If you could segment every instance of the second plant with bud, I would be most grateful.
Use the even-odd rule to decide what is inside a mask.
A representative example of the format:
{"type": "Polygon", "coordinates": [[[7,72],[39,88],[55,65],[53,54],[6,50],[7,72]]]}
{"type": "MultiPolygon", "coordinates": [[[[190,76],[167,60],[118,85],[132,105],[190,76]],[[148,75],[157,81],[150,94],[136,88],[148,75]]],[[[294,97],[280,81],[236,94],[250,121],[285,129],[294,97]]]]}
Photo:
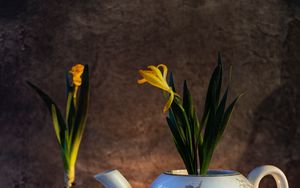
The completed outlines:
{"type": "Polygon", "coordinates": [[[56,104],[49,96],[36,86],[28,81],[28,83],[38,94],[42,98],[46,105],[50,113],[52,120],[57,139],[60,149],[64,167],[65,177],[65,187],[70,188],[74,184],[75,178],[75,166],[79,149],[83,134],[86,122],[87,113],[89,97],[89,72],[88,65],[76,64],[78,65],[73,66],[66,76],[67,97],[65,114],[65,118],[63,118],[63,115],[56,104]],[[70,83],[69,75],[70,73],[72,77],[72,81],[70,83]]]}

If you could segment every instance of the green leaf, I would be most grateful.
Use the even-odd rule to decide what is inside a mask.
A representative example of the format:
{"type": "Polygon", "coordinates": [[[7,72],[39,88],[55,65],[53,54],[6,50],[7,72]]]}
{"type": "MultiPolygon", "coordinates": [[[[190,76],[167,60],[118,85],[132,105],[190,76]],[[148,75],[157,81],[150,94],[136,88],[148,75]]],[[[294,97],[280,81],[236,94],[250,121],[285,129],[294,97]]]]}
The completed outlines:
{"type": "Polygon", "coordinates": [[[194,171],[192,165],[191,167],[191,162],[190,160],[188,150],[187,152],[186,147],[180,145],[177,140],[174,139],[176,138],[173,139],[178,152],[180,155],[188,172],[190,174],[194,174],[194,171]]]}
{"type": "Polygon", "coordinates": [[[185,142],[180,135],[178,128],[176,125],[176,122],[174,125],[174,123],[171,119],[167,117],[166,119],[167,119],[168,124],[173,136],[175,145],[176,145],[176,147],[182,158],[185,164],[189,165],[188,158],[187,156],[188,152],[186,152],[185,142]]]}
{"type": "Polygon", "coordinates": [[[198,152],[194,150],[193,143],[193,139],[192,135],[191,126],[189,123],[188,118],[184,109],[180,103],[180,101],[178,100],[174,100],[171,106],[175,119],[176,122],[178,127],[181,126],[184,131],[186,142],[187,151],[189,151],[189,162],[191,163],[192,171],[191,173],[195,174],[197,170],[196,169],[193,164],[194,162],[195,152],[198,152]]]}
{"type": "Polygon", "coordinates": [[[194,113],[192,120],[193,118],[193,126],[195,130],[195,134],[194,134],[196,141],[196,146],[197,146],[201,143],[202,143],[201,127],[201,125],[198,118],[196,111],[195,109],[193,113],[194,113]]]}
{"type": "Polygon", "coordinates": [[[171,88],[172,86],[172,90],[176,93],[176,91],[174,83],[173,73],[171,71],[170,74],[168,84],[171,88]]]}
{"type": "Polygon", "coordinates": [[[171,107],[169,110],[169,114],[168,118],[172,124],[173,125],[177,126],[175,128],[177,131],[180,137],[180,138],[184,144],[186,143],[186,139],[187,139],[185,135],[185,133],[181,125],[178,125],[172,109],[171,107]]]}
{"type": "Polygon", "coordinates": [[[62,147],[63,148],[65,148],[65,144],[64,140],[65,138],[65,134],[64,130],[61,130],[60,125],[60,123],[58,119],[59,119],[57,113],[56,108],[52,103],[51,108],[52,106],[51,115],[55,131],[57,138],[57,139],[59,143],[62,147]]]}
{"type": "MultiPolygon", "coordinates": [[[[202,156],[200,158],[201,165],[200,173],[205,174],[207,170],[216,144],[215,140],[218,132],[219,122],[222,117],[222,109],[226,103],[226,99],[221,101],[221,106],[219,106],[219,101],[221,89],[222,81],[222,63],[220,54],[218,54],[218,62],[216,67],[211,77],[208,88],[206,98],[204,110],[201,122],[202,128],[205,128],[202,147],[200,152],[202,156]]],[[[225,98],[227,98],[227,94],[225,92],[225,98]]]]}
{"type": "Polygon", "coordinates": [[[74,101],[73,95],[74,97],[74,91],[72,87],[69,91],[67,99],[66,112],[66,116],[67,126],[70,132],[69,133],[70,136],[71,132],[71,131],[75,121],[75,115],[76,113],[74,101]]]}
{"type": "Polygon", "coordinates": [[[184,109],[189,122],[191,133],[193,136],[194,139],[196,134],[197,135],[200,134],[199,129],[199,124],[200,126],[193,102],[192,97],[188,88],[187,83],[188,82],[184,81],[183,94],[183,100],[182,105],[184,109]]]}
{"type": "Polygon", "coordinates": [[[201,159],[201,166],[202,164],[200,171],[201,174],[206,173],[208,166],[210,162],[212,153],[214,149],[215,145],[214,141],[214,137],[216,136],[217,131],[217,127],[218,125],[216,121],[216,110],[217,105],[215,100],[216,98],[218,86],[214,83],[213,85],[212,83],[211,93],[210,104],[209,102],[210,107],[208,108],[210,108],[207,119],[207,123],[205,127],[203,143],[202,147],[203,151],[202,150],[203,155],[201,159]]]}
{"type": "Polygon", "coordinates": [[[76,112],[75,108],[73,94],[72,88],[69,92],[67,100],[66,111],[66,118],[67,124],[66,137],[68,149],[69,151],[71,150],[72,140],[72,132],[74,129],[75,120],[76,116],[76,112]]]}
{"type": "Polygon", "coordinates": [[[184,108],[187,115],[189,119],[191,119],[193,115],[193,106],[192,99],[189,89],[188,89],[186,80],[184,81],[183,94],[183,108],[184,108]]]}
{"type": "Polygon", "coordinates": [[[229,105],[224,114],[221,122],[220,123],[221,127],[220,125],[218,133],[216,140],[217,143],[220,139],[230,119],[232,113],[234,109],[235,105],[243,94],[235,98],[235,100],[229,105]]]}
{"type": "Polygon", "coordinates": [[[66,75],[66,91],[67,97],[68,97],[70,90],[73,89],[70,83],[69,74],[69,72],[67,72],[66,75]]]}
{"type": "Polygon", "coordinates": [[[63,147],[64,135],[66,129],[66,125],[64,120],[57,106],[50,97],[46,94],[40,89],[33,84],[31,82],[27,81],[27,84],[32,88],[35,90],[45,103],[52,117],[55,131],[56,133],[59,144],[63,147]]]}
{"type": "Polygon", "coordinates": [[[181,126],[185,133],[185,136],[190,147],[191,147],[192,138],[191,131],[189,123],[188,118],[183,107],[175,101],[172,102],[171,108],[173,112],[175,119],[179,127],[180,126],[181,126]]]}
{"type": "Polygon", "coordinates": [[[193,153],[194,154],[193,158],[194,166],[196,170],[196,174],[197,174],[198,164],[198,154],[197,149],[198,151],[198,145],[200,142],[201,137],[200,126],[193,102],[192,97],[188,88],[187,83],[188,82],[184,81],[183,94],[183,108],[184,108],[187,115],[191,132],[191,139],[193,150],[192,154],[193,153]]]}
{"type": "Polygon", "coordinates": [[[222,76],[223,69],[221,57],[220,53],[218,53],[218,67],[217,65],[218,72],[216,80],[217,87],[215,102],[216,100],[217,104],[218,106],[221,90],[222,82],[222,78],[223,74],[222,76]]]}
{"type": "Polygon", "coordinates": [[[210,110],[207,119],[207,123],[205,127],[204,136],[204,144],[206,144],[210,141],[211,137],[216,129],[216,123],[215,125],[216,117],[216,101],[214,100],[216,93],[217,87],[214,83],[213,85],[212,92],[210,100],[211,100],[209,104],[210,104],[210,110]]]}
{"type": "MultiPolygon", "coordinates": [[[[181,150],[184,153],[182,154],[186,156],[190,153],[189,152],[185,150],[189,148],[187,148],[185,132],[183,131],[182,126],[178,125],[177,124],[175,120],[174,114],[173,113],[171,109],[169,112],[169,117],[167,117],[167,121],[170,129],[172,133],[174,138],[177,142],[177,145],[180,146],[181,150]]],[[[187,159],[190,157],[184,157],[187,159]]]]}
{"type": "MultiPolygon", "coordinates": [[[[227,88],[218,107],[216,114],[216,121],[217,125],[221,125],[219,124],[221,124],[221,120],[222,120],[226,105],[227,98],[229,89],[229,87],[227,87],[227,88]]],[[[219,130],[219,126],[217,128],[217,130],[219,130]]]]}
{"type": "MultiPolygon", "coordinates": [[[[218,64],[216,68],[215,68],[210,80],[208,88],[206,97],[204,110],[201,122],[201,124],[203,124],[212,106],[211,102],[214,101],[217,106],[218,104],[221,90],[222,80],[222,66],[221,57],[219,53],[218,60],[218,64]],[[215,92],[214,96],[213,97],[213,92],[215,92]],[[212,90],[216,89],[215,90],[215,91],[212,90]]],[[[216,109],[216,106],[215,107],[216,109]]]]}
{"type": "Polygon", "coordinates": [[[176,140],[179,142],[185,143],[184,142],[184,141],[181,137],[176,125],[172,121],[169,117],[166,117],[167,122],[174,138],[176,140]]]}

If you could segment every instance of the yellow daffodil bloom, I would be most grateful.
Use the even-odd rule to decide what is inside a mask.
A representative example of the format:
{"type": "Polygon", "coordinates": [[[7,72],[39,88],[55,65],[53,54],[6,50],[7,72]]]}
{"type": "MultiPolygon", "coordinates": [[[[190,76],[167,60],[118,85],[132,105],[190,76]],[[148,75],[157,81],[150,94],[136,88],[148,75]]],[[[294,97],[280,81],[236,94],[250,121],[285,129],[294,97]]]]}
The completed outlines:
{"type": "Polygon", "coordinates": [[[178,96],[167,83],[167,72],[168,70],[166,65],[162,64],[161,64],[157,66],[153,66],[153,65],[147,67],[151,70],[139,70],[139,73],[143,78],[137,81],[140,84],[146,83],[146,82],[167,92],[170,94],[169,100],[167,102],[164,107],[163,111],[166,112],[170,107],[174,99],[174,95],[178,96]],[[158,68],[162,67],[162,71],[158,68]]]}
{"type": "Polygon", "coordinates": [[[73,66],[71,70],[69,72],[72,74],[73,78],[73,84],[78,87],[81,85],[82,79],[81,81],[81,76],[84,70],[84,66],[82,64],[78,64],[74,66],[73,66]]]}
{"type": "Polygon", "coordinates": [[[74,87],[75,85],[74,98],[76,98],[77,90],[78,92],[78,87],[81,85],[82,81],[81,76],[83,73],[84,69],[84,65],[80,64],[76,64],[76,65],[72,67],[72,69],[68,72],[72,74],[73,80],[72,78],[73,82],[74,87]]]}

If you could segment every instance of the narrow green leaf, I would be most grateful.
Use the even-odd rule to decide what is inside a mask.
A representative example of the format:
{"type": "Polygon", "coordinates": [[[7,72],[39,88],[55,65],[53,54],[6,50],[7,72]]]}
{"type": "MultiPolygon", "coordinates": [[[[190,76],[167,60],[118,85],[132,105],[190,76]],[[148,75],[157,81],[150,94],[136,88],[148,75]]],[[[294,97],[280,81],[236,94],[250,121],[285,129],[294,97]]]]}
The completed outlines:
{"type": "Polygon", "coordinates": [[[170,118],[167,117],[167,122],[174,138],[175,141],[176,139],[176,144],[180,147],[180,151],[184,151],[185,149],[185,141],[183,140],[182,139],[176,125],[172,122],[170,118]]]}
{"type": "Polygon", "coordinates": [[[172,108],[169,109],[169,114],[168,118],[172,124],[173,125],[177,126],[176,127],[176,131],[177,130],[180,137],[184,144],[186,144],[186,138],[185,133],[181,125],[178,125],[178,124],[174,115],[172,108]]]}
{"type": "Polygon", "coordinates": [[[222,63],[221,54],[222,53],[218,52],[217,64],[221,66],[222,66],[222,63]]]}
{"type": "Polygon", "coordinates": [[[58,135],[60,136],[59,140],[58,140],[60,144],[63,144],[63,140],[64,138],[63,133],[64,133],[66,129],[66,125],[64,120],[57,106],[50,97],[37,87],[33,84],[31,82],[27,81],[27,84],[32,88],[35,90],[45,103],[53,119],[53,112],[55,112],[55,116],[54,119],[56,122],[57,123],[52,122],[54,123],[54,128],[56,132],[57,136],[58,135]],[[60,134],[57,134],[57,130],[59,133],[60,134]]]}
{"type": "Polygon", "coordinates": [[[178,152],[179,152],[180,155],[188,172],[188,174],[192,174],[194,173],[193,168],[191,165],[191,162],[189,156],[189,151],[185,149],[187,148],[183,146],[182,146],[179,144],[178,144],[177,140],[173,139],[178,152]]]}
{"type": "Polygon", "coordinates": [[[179,141],[184,142],[181,137],[176,126],[169,117],[166,117],[167,122],[174,138],[179,141]]]}
{"type": "Polygon", "coordinates": [[[221,92],[222,80],[223,69],[221,57],[220,53],[218,53],[218,67],[217,65],[218,72],[216,80],[217,88],[216,92],[215,101],[217,102],[217,106],[219,104],[219,100],[221,92]]]}
{"type": "Polygon", "coordinates": [[[174,83],[173,73],[171,71],[170,74],[168,84],[171,88],[172,86],[172,89],[175,93],[176,91],[174,83]]]}
{"type": "Polygon", "coordinates": [[[27,83],[36,93],[37,91],[37,93],[45,103],[46,104],[49,111],[51,113],[52,104],[55,104],[51,98],[36,86],[30,82],[28,80],[27,83]]]}
{"type": "Polygon", "coordinates": [[[223,114],[225,109],[227,99],[229,90],[229,87],[227,87],[224,94],[218,107],[217,113],[219,113],[223,114]]]}
{"type": "Polygon", "coordinates": [[[218,64],[216,68],[215,68],[210,80],[207,92],[205,103],[205,105],[201,122],[203,125],[203,123],[207,117],[207,113],[208,114],[211,107],[211,103],[212,99],[218,105],[222,82],[222,67],[221,58],[219,55],[218,60],[218,64]],[[215,93],[216,91],[214,98],[212,95],[213,89],[214,88],[216,89],[215,93]],[[213,99],[211,98],[213,97],[213,99]]]}
{"type": "Polygon", "coordinates": [[[66,94],[68,98],[69,93],[72,88],[70,82],[69,76],[69,72],[67,72],[66,75],[66,94]]]}
{"type": "Polygon", "coordinates": [[[66,118],[68,130],[69,131],[68,133],[70,136],[71,132],[71,131],[74,125],[76,112],[75,108],[73,94],[74,96],[73,90],[72,88],[69,92],[67,99],[66,112],[66,118]]]}
{"type": "Polygon", "coordinates": [[[221,122],[221,118],[222,120],[223,116],[225,110],[227,98],[229,89],[229,88],[228,86],[222,98],[217,110],[216,115],[216,120],[217,124],[220,124],[221,122]]]}
{"type": "Polygon", "coordinates": [[[187,115],[191,132],[191,139],[193,151],[193,166],[195,170],[195,174],[198,174],[197,170],[198,168],[198,145],[200,141],[201,132],[200,131],[200,126],[193,102],[192,97],[188,88],[187,83],[188,82],[184,81],[183,92],[183,107],[187,115]]]}
{"type": "Polygon", "coordinates": [[[212,150],[213,152],[214,146],[214,142],[213,142],[215,135],[216,137],[217,125],[218,127],[216,120],[216,111],[217,109],[216,98],[218,87],[217,89],[218,85],[217,86],[216,81],[212,81],[215,82],[212,84],[210,102],[206,104],[210,105],[209,106],[209,112],[207,115],[207,121],[204,132],[203,145],[202,143],[203,150],[201,151],[203,155],[201,159],[201,166],[202,164],[200,171],[201,174],[206,173],[210,161],[211,155],[212,150]]]}
{"type": "Polygon", "coordinates": [[[59,144],[61,144],[61,138],[65,137],[64,136],[62,133],[62,129],[61,131],[57,116],[56,110],[54,105],[52,105],[52,112],[51,114],[52,118],[55,131],[59,144]]]}
{"type": "Polygon", "coordinates": [[[208,144],[209,143],[214,132],[217,128],[216,127],[216,122],[215,124],[216,118],[216,106],[214,98],[216,94],[217,87],[214,83],[213,85],[212,92],[210,100],[211,100],[210,103],[208,103],[210,107],[210,111],[209,111],[207,119],[207,123],[205,127],[204,134],[204,145],[208,144]]]}
{"type": "Polygon", "coordinates": [[[199,124],[197,116],[193,103],[192,97],[188,88],[187,83],[188,82],[184,81],[183,94],[183,100],[182,105],[188,118],[189,123],[192,136],[192,138],[195,138],[194,134],[198,134],[198,130],[199,124]]]}
{"type": "Polygon", "coordinates": [[[189,173],[193,173],[190,156],[188,148],[187,148],[185,143],[185,139],[182,138],[185,136],[180,134],[184,134],[180,126],[177,126],[173,119],[168,117],[167,116],[167,121],[170,129],[173,135],[175,145],[186,167],[189,172],[189,173]]]}
{"type": "Polygon", "coordinates": [[[192,135],[191,126],[189,123],[189,122],[188,118],[184,109],[180,103],[180,101],[174,100],[171,106],[171,108],[174,114],[175,120],[178,126],[182,126],[183,129],[185,134],[186,140],[186,146],[188,149],[186,150],[190,152],[188,156],[189,156],[190,161],[193,172],[194,175],[197,171],[195,165],[194,167],[194,162],[195,152],[198,152],[194,150],[193,139],[192,135]]]}
{"type": "Polygon", "coordinates": [[[203,142],[200,142],[198,146],[198,152],[199,156],[198,157],[199,163],[200,175],[203,175],[202,170],[202,166],[204,165],[202,165],[204,161],[204,151],[203,142]]]}
{"type": "Polygon", "coordinates": [[[202,141],[201,129],[201,125],[198,118],[196,111],[197,110],[194,110],[193,119],[192,117],[193,121],[193,126],[195,130],[194,135],[196,142],[196,146],[198,146],[202,141]]]}
{"type": "Polygon", "coordinates": [[[186,80],[184,81],[183,94],[183,108],[184,108],[187,115],[189,119],[191,119],[193,114],[193,109],[192,98],[189,90],[187,84],[186,80]]]}
{"type": "Polygon", "coordinates": [[[66,133],[66,138],[67,142],[68,150],[71,150],[72,140],[72,136],[73,138],[72,132],[74,129],[75,120],[76,114],[74,102],[73,94],[73,90],[72,88],[69,92],[67,100],[66,114],[67,128],[65,135],[66,133]]]}
{"type": "Polygon", "coordinates": [[[220,123],[221,127],[220,125],[218,133],[217,135],[216,142],[219,142],[220,139],[230,119],[232,113],[234,109],[235,105],[238,101],[242,95],[239,95],[239,96],[235,98],[235,99],[227,108],[224,114],[221,122],[220,123]]]}
{"type": "MultiPolygon", "coordinates": [[[[192,138],[191,131],[189,123],[188,118],[184,109],[178,102],[174,101],[172,102],[171,108],[173,112],[175,119],[178,125],[178,126],[182,126],[183,129],[185,133],[185,136],[190,147],[192,146],[192,138]]],[[[191,149],[192,151],[192,148],[191,149]]]]}
{"type": "Polygon", "coordinates": [[[207,173],[211,159],[212,158],[213,150],[204,150],[204,154],[203,152],[204,157],[203,162],[202,160],[200,171],[200,175],[205,175],[207,173]]]}

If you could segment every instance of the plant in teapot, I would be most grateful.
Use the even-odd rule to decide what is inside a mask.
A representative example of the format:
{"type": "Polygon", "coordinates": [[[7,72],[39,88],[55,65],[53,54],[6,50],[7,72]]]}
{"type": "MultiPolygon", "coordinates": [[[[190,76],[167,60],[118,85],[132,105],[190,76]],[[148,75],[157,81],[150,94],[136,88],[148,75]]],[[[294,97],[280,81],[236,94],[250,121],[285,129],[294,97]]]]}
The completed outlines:
{"type": "MultiPolygon", "coordinates": [[[[287,180],[282,172],[278,168],[268,165],[259,167],[255,169],[249,174],[248,179],[236,171],[226,170],[208,170],[215,149],[220,140],[233,112],[235,106],[241,95],[237,96],[228,106],[227,101],[229,90],[229,86],[226,87],[225,92],[221,95],[223,67],[220,54],[219,53],[216,67],[213,72],[208,86],[204,108],[201,118],[198,118],[197,111],[186,80],[183,84],[183,92],[182,96],[177,93],[174,84],[174,80],[171,72],[167,82],[168,70],[167,65],[161,64],[157,66],[150,65],[147,70],[139,70],[139,74],[143,77],[137,81],[140,85],[146,83],[163,90],[164,97],[168,98],[162,112],[167,113],[166,121],[173,136],[174,143],[186,169],[180,170],[174,170],[163,173],[152,183],[151,188],[257,188],[261,179],[266,175],[273,175],[276,181],[278,188],[288,188],[287,180]]],[[[130,188],[131,186],[117,169],[98,174],[94,177],[99,181],[107,188],[130,188]]]]}
{"type": "Polygon", "coordinates": [[[168,70],[166,65],[161,64],[157,66],[148,66],[149,70],[140,70],[139,73],[143,78],[137,81],[139,84],[148,83],[163,90],[164,92],[169,94],[169,98],[164,107],[163,111],[168,114],[166,118],[168,124],[171,131],[176,148],[182,159],[189,175],[206,175],[214,151],[228,123],[234,107],[240,96],[236,97],[226,108],[227,97],[228,98],[229,87],[228,85],[222,97],[221,95],[222,75],[223,70],[220,54],[218,57],[218,63],[211,77],[207,91],[203,114],[201,118],[198,118],[197,111],[186,81],[184,81],[182,98],[176,91],[172,74],[170,74],[169,81],[167,83],[167,74],[168,70]],[[161,73],[160,69],[161,67],[163,71],[161,73]]]}

